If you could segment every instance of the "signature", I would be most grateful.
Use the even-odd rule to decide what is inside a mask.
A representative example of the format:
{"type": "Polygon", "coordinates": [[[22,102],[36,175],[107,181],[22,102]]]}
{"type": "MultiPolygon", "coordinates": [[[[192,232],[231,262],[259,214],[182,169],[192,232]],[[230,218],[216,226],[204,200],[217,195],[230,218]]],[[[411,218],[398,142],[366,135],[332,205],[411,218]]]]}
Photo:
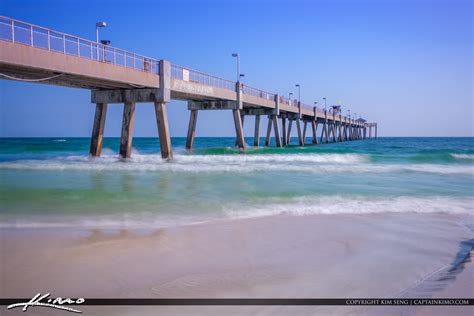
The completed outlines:
{"type": "Polygon", "coordinates": [[[26,312],[29,307],[37,306],[54,308],[71,312],[76,313],[83,313],[80,311],[67,306],[63,306],[63,304],[81,304],[85,302],[84,298],[73,299],[69,298],[64,298],[64,299],[60,297],[56,298],[49,298],[50,293],[42,295],[38,292],[31,300],[27,302],[19,303],[12,304],[7,307],[7,309],[11,309],[19,307],[23,307],[21,311],[26,312]]]}

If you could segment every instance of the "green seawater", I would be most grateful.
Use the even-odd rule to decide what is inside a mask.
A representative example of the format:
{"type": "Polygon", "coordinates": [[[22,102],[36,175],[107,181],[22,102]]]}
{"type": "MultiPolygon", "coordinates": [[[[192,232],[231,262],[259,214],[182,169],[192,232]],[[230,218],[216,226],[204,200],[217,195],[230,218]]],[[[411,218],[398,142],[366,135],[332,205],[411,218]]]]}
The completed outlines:
{"type": "MultiPolygon", "coordinates": [[[[249,147],[245,153],[240,153],[234,146],[235,138],[196,138],[194,151],[190,154],[184,150],[185,138],[172,138],[174,158],[170,163],[160,158],[158,138],[134,138],[132,159],[123,162],[118,159],[119,138],[104,139],[102,158],[88,158],[89,138],[2,138],[0,142],[0,224],[4,227],[77,227],[158,227],[232,218],[286,214],[312,214],[409,212],[474,214],[474,138],[382,138],[339,143],[278,148],[274,147],[249,147]]],[[[252,144],[253,140],[249,138],[246,143],[252,144]]]]}

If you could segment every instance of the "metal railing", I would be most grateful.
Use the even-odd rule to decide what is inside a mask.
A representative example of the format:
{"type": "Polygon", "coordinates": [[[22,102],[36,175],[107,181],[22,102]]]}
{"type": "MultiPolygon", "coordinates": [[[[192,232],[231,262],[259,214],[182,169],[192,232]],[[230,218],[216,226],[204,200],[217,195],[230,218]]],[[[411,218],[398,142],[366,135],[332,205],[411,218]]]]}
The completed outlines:
{"type": "Polygon", "coordinates": [[[159,61],[155,59],[147,57],[113,47],[52,30],[31,24],[0,16],[0,40],[9,41],[16,44],[21,44],[30,46],[77,57],[120,66],[150,73],[159,74],[159,61]]]}
{"type": "MultiPolygon", "coordinates": [[[[0,40],[16,43],[33,47],[95,61],[107,63],[159,75],[160,72],[158,60],[92,41],[13,19],[8,17],[0,16],[0,40]]],[[[236,91],[236,82],[214,76],[173,64],[171,66],[171,77],[186,81],[188,81],[232,91],[236,91]]],[[[275,99],[275,94],[266,92],[261,90],[244,85],[242,85],[242,91],[244,94],[272,101],[275,99]]],[[[279,102],[295,107],[299,107],[297,100],[289,100],[283,96],[279,96],[279,102]]],[[[312,110],[311,106],[301,103],[302,108],[312,110]]],[[[324,110],[317,109],[317,112],[324,116],[324,110]]],[[[328,116],[333,114],[328,111],[328,116]]]]}
{"type": "Polygon", "coordinates": [[[242,91],[244,94],[252,96],[257,97],[268,100],[274,101],[275,95],[275,94],[270,93],[254,88],[244,85],[242,91]]]}
{"type": "Polygon", "coordinates": [[[225,79],[224,79],[187,68],[173,64],[171,66],[171,77],[186,81],[198,83],[210,86],[224,89],[234,91],[236,90],[236,86],[235,82],[225,79]]]}

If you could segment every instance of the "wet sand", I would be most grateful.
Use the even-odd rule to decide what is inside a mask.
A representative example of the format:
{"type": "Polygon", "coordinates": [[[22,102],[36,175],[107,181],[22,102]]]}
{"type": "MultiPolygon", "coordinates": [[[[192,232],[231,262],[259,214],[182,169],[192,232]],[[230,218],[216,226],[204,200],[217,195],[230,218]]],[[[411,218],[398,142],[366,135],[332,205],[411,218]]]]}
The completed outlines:
{"type": "MultiPolygon", "coordinates": [[[[460,242],[473,238],[473,233],[465,226],[472,218],[442,214],[373,214],[369,215],[318,215],[296,216],[282,215],[258,218],[216,222],[162,229],[154,231],[124,230],[1,229],[1,244],[0,297],[31,297],[38,292],[51,292],[53,297],[149,298],[303,298],[401,297],[408,291],[412,296],[418,293],[420,297],[474,297],[472,262],[465,262],[463,271],[433,292],[417,290],[423,287],[423,280],[450,266],[459,251],[460,242]]],[[[372,313],[371,307],[279,307],[237,306],[217,307],[104,307],[80,306],[85,315],[190,315],[228,314],[239,315],[284,315],[288,314],[363,315],[372,313]]],[[[441,310],[437,307],[398,310],[397,315],[430,315],[441,310]]],[[[29,315],[59,315],[65,312],[38,308],[28,310],[29,315]]],[[[472,307],[449,307],[450,315],[468,315],[474,312],[472,307]]],[[[21,312],[7,311],[7,315],[21,312]]]]}

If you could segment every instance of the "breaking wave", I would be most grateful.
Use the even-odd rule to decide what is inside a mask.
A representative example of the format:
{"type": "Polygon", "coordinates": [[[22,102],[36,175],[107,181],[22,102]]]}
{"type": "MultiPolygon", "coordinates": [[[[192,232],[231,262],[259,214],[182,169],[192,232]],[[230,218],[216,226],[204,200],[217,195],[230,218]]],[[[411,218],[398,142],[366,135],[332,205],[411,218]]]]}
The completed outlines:
{"type": "Polygon", "coordinates": [[[302,197],[284,200],[276,198],[263,205],[258,206],[254,205],[243,209],[239,204],[229,208],[226,212],[231,217],[254,217],[267,216],[281,214],[297,215],[332,214],[365,214],[388,213],[438,213],[461,214],[472,214],[474,210],[474,198],[434,197],[409,197],[405,196],[390,198],[347,197],[337,196],[330,196],[326,197],[302,197]]]}
{"type": "Polygon", "coordinates": [[[192,215],[176,214],[165,214],[157,212],[121,212],[111,215],[96,215],[92,218],[78,215],[25,215],[21,217],[5,215],[0,215],[0,227],[29,228],[77,227],[88,228],[158,228],[198,224],[216,221],[254,218],[285,215],[292,216],[326,215],[345,214],[359,215],[368,214],[407,213],[424,213],[455,214],[459,215],[474,214],[474,198],[466,197],[455,198],[438,196],[430,197],[413,197],[405,196],[390,198],[370,198],[362,196],[336,196],[316,197],[306,196],[294,198],[267,198],[251,203],[240,202],[232,203],[224,203],[219,211],[210,213],[201,213],[192,215]]]}
{"type": "Polygon", "coordinates": [[[454,158],[459,159],[474,160],[474,154],[449,154],[454,158]]]}
{"type": "Polygon", "coordinates": [[[120,161],[115,154],[107,154],[100,158],[90,158],[86,156],[76,156],[60,157],[42,160],[23,160],[0,162],[0,169],[20,170],[67,171],[159,171],[182,172],[233,172],[280,171],[315,173],[357,173],[398,172],[414,172],[444,174],[474,174],[474,165],[420,164],[380,164],[372,163],[369,155],[361,154],[275,154],[253,155],[175,155],[173,161],[164,161],[160,155],[136,153],[130,160],[120,161]]]}

